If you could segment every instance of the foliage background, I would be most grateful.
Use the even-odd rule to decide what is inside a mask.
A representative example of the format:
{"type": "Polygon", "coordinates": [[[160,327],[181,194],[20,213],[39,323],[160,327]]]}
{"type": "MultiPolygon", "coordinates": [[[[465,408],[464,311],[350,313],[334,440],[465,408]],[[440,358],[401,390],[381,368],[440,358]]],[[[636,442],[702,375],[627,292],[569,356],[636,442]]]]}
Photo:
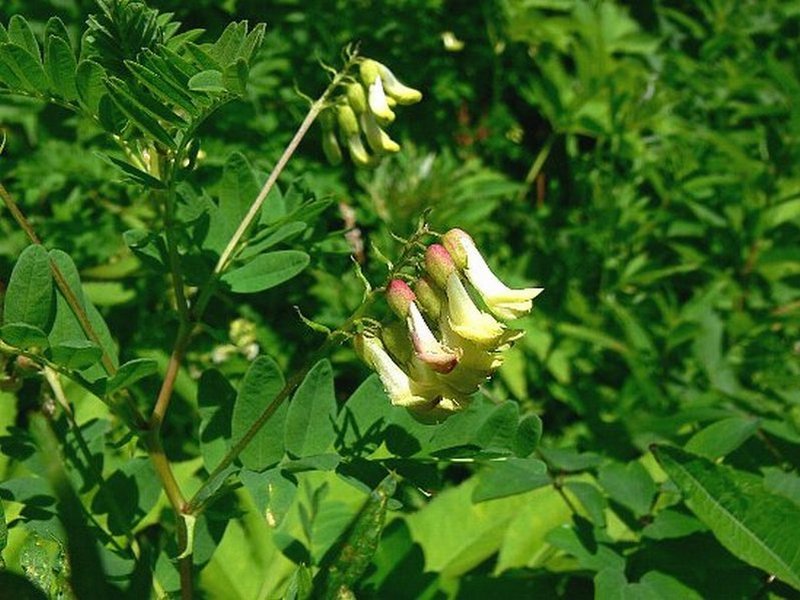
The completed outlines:
{"type": "MultiPolygon", "coordinates": [[[[366,247],[364,269],[375,282],[382,276],[371,245],[390,257],[396,248],[389,232],[408,235],[429,206],[434,229],[459,226],[471,232],[506,281],[546,286],[533,314],[520,324],[528,331],[484,393],[492,402],[516,401],[520,414],[539,414],[544,432],[537,456],[548,465],[547,485],[476,504],[473,490],[493,474],[490,464],[441,460],[417,468],[419,484],[403,491],[365,578],[355,587],[358,597],[481,597],[487,593],[579,597],[796,597],[800,565],[788,562],[796,581],[768,581],[763,563],[686,505],[649,450],[650,444],[673,444],[731,468],[732,487],[755,481],[760,491],[740,501],[766,507],[764,495],[784,499],[795,512],[800,501],[800,295],[800,227],[798,1],[608,2],[513,0],[468,3],[431,0],[262,2],[205,0],[191,3],[152,1],[150,5],[216,37],[231,19],[268,23],[264,46],[252,71],[246,98],[220,112],[201,132],[204,154],[195,177],[214,189],[230,151],[241,151],[262,174],[269,171],[307,108],[294,86],[313,96],[326,82],[316,59],[335,64],[344,44],[359,39],[364,53],[382,61],[426,96],[392,127],[404,151],[372,172],[326,166],[314,130],[281,180],[334,200],[303,240],[312,266],[282,287],[253,296],[214,299],[208,328],[189,356],[165,430],[166,450],[188,483],[198,468],[198,375],[229,340],[229,324],[239,317],[253,323],[259,348],[289,373],[319,344],[319,335],[301,325],[292,306],[317,322],[337,327],[361,297],[337,204],[352,205],[366,247]]],[[[101,307],[125,359],[147,356],[165,364],[174,331],[164,276],[143,267],[124,245],[121,232],[156,218],[140,191],[92,153],[104,143],[96,130],[57,107],[5,96],[0,99],[0,122],[8,137],[0,174],[48,246],[68,251],[81,271],[88,296],[101,307]]],[[[264,499],[224,496],[214,510],[233,519],[213,556],[200,575],[208,597],[279,596],[298,559],[260,515],[264,499]]],[[[30,387],[0,397],[0,428],[6,428],[0,465],[10,536],[5,562],[35,579],[35,552],[59,553],[36,529],[10,483],[36,471],[10,449],[39,393],[30,387]]],[[[77,0],[9,1],[0,5],[0,22],[20,12],[39,30],[50,15],[60,15],[76,39],[94,4],[77,0]]],[[[328,491],[316,528],[352,515],[361,496],[328,472],[314,471],[307,486],[328,491]]],[[[343,403],[370,373],[344,346],[332,356],[338,403],[343,403]]],[[[70,388],[81,423],[104,423],[93,439],[100,445],[125,441],[100,404],[70,388]]],[[[27,240],[5,213],[0,221],[0,280],[5,283],[27,240]]],[[[157,503],[141,480],[140,509],[135,530],[147,537],[159,521],[157,503]]],[[[235,380],[243,375],[249,360],[235,352],[218,368],[235,380]]],[[[781,536],[800,540],[800,522],[783,519],[781,536]]],[[[146,379],[135,390],[142,405],[158,391],[146,379]]],[[[119,463],[109,458],[101,468],[110,475],[119,463]]]]}

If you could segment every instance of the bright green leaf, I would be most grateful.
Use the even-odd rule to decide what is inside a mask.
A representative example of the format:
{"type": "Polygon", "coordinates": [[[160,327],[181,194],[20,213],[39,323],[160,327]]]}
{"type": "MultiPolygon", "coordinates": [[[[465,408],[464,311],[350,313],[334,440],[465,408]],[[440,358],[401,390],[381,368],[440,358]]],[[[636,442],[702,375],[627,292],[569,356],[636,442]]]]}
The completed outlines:
{"type": "Polygon", "coordinates": [[[314,365],[298,388],[289,406],[285,431],[285,443],[287,452],[296,457],[305,457],[323,453],[331,447],[336,437],[335,423],[336,419],[336,404],[332,368],[329,361],[323,360],[314,365]]]}
{"type": "Polygon", "coordinates": [[[24,323],[42,329],[46,329],[53,318],[55,303],[53,280],[49,256],[45,248],[37,244],[26,247],[20,255],[10,277],[4,300],[4,308],[3,319],[4,323],[24,323]]]}
{"type": "Polygon", "coordinates": [[[296,276],[310,263],[310,256],[304,252],[292,250],[277,251],[259,255],[243,266],[229,272],[222,276],[221,280],[230,287],[231,291],[238,293],[256,293],[276,286],[296,276]]]}

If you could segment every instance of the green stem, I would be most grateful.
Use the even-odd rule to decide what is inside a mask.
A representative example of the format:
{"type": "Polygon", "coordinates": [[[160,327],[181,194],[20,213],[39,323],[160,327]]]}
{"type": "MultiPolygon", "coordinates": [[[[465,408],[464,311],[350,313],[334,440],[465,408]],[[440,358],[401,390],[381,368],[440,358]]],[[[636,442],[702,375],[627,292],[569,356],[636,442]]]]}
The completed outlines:
{"type": "Polygon", "coordinates": [[[526,197],[531,187],[540,173],[552,149],[554,143],[558,136],[557,131],[551,132],[535,158],[525,178],[523,187],[518,194],[517,199],[520,201],[526,197]]]}

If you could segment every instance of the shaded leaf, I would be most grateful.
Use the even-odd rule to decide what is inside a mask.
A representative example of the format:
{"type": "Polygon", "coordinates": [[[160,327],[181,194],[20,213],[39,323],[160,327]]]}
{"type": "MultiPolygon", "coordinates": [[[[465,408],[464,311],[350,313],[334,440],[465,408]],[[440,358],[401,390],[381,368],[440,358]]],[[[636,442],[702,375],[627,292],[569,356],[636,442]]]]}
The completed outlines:
{"type": "Polygon", "coordinates": [[[116,373],[108,382],[106,386],[106,393],[110,394],[116,391],[130,386],[137,381],[156,373],[158,369],[158,363],[154,359],[148,358],[139,358],[127,362],[121,365],[116,373]]]}
{"type": "Polygon", "coordinates": [[[332,367],[328,360],[322,360],[312,367],[297,390],[289,406],[285,430],[285,443],[287,452],[296,457],[306,457],[323,453],[331,447],[336,437],[334,425],[336,417],[336,403],[334,388],[332,367]]]}
{"type": "Polygon", "coordinates": [[[68,42],[61,38],[52,36],[47,43],[45,67],[51,84],[51,88],[55,94],[71,101],[77,99],[78,95],[76,80],[77,61],[68,42]]]}
{"type": "Polygon", "coordinates": [[[53,280],[49,256],[45,248],[37,243],[25,248],[20,255],[14,267],[5,293],[3,319],[5,323],[23,323],[41,329],[46,329],[52,319],[55,307],[55,301],[53,280]]]}
{"type": "Polygon", "coordinates": [[[472,500],[476,503],[518,494],[551,484],[546,466],[542,461],[531,458],[518,458],[514,457],[504,460],[491,462],[480,472],[478,484],[473,491],[472,500]]]}
{"type": "Polygon", "coordinates": [[[9,323],[0,328],[0,338],[8,344],[17,348],[28,350],[36,348],[41,349],[46,349],[49,345],[46,333],[39,328],[25,323],[9,323]]]}
{"type": "Polygon", "coordinates": [[[310,263],[310,256],[304,252],[292,250],[272,252],[260,255],[244,265],[223,275],[221,280],[230,286],[231,291],[238,293],[256,293],[276,286],[296,276],[310,263]]]}

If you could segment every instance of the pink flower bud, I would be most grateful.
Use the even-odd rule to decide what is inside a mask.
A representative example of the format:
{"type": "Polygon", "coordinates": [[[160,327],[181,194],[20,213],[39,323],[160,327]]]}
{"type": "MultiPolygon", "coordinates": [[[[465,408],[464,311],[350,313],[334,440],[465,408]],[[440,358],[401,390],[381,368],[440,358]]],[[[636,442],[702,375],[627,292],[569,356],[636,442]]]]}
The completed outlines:
{"type": "Polygon", "coordinates": [[[444,246],[437,244],[432,244],[426,249],[425,260],[425,267],[432,280],[442,289],[446,288],[449,275],[455,272],[456,266],[452,258],[444,246]]]}
{"type": "Polygon", "coordinates": [[[416,300],[416,296],[410,287],[403,280],[397,279],[392,279],[387,286],[386,295],[387,301],[390,307],[396,315],[402,318],[406,318],[408,314],[410,304],[416,300]]]}

